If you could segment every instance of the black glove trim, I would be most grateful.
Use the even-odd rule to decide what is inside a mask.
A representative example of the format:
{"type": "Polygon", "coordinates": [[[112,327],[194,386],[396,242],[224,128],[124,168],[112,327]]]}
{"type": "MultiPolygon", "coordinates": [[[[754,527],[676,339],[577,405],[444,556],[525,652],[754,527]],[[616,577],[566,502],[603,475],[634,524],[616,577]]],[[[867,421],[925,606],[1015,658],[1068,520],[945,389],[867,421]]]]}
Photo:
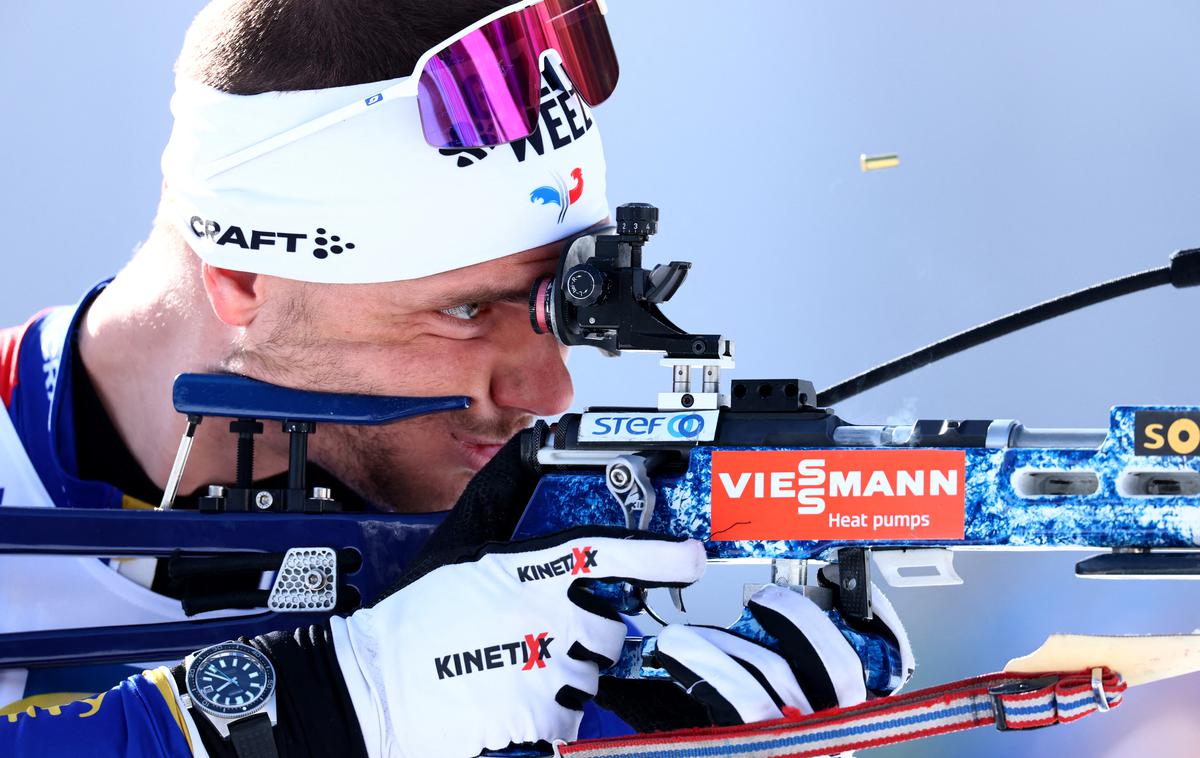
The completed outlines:
{"type": "Polygon", "coordinates": [[[564,685],[557,692],[555,698],[556,703],[571,710],[582,711],[585,703],[592,699],[596,693],[590,693],[570,685],[564,685]]]}
{"type": "Polygon", "coordinates": [[[602,676],[595,701],[597,705],[614,713],[637,731],[643,733],[678,729],[703,727],[711,725],[710,717],[703,706],[684,692],[677,682],[670,680],[631,680],[602,676]]]}
{"type": "Polygon", "coordinates": [[[765,674],[751,663],[735,655],[727,653],[730,657],[751,675],[767,693],[771,698],[775,705],[782,711],[785,704],[782,698],[771,684],[765,674]]]}
{"type": "Polygon", "coordinates": [[[676,659],[660,651],[655,654],[658,661],[672,676],[680,688],[704,707],[708,713],[712,723],[719,725],[736,725],[744,723],[740,714],[733,705],[714,687],[676,659]]]}
{"type": "Polygon", "coordinates": [[[612,666],[616,662],[590,649],[579,642],[575,641],[567,652],[568,657],[581,661],[589,661],[597,664],[599,670],[604,670],[612,666]]]}
{"type": "Polygon", "coordinates": [[[781,648],[780,653],[791,668],[799,685],[815,712],[839,706],[835,687],[824,662],[806,636],[798,629],[794,623],[778,612],[752,601],[749,606],[752,613],[766,632],[779,640],[781,648]]]}

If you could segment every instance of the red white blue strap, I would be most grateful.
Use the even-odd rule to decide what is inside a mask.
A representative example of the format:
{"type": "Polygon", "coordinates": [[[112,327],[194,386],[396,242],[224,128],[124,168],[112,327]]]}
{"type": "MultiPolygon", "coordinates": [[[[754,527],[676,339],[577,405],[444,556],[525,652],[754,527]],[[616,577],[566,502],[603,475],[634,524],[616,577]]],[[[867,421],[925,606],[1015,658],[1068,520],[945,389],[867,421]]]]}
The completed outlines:
{"type": "Polygon", "coordinates": [[[1086,671],[1048,674],[990,674],[906,694],[877,699],[860,705],[804,716],[788,708],[783,719],[738,726],[675,731],[608,739],[596,739],[556,745],[556,755],[565,758],[707,758],[720,755],[741,758],[806,758],[887,745],[992,724],[1003,730],[1026,729],[1073,721],[1097,710],[1107,710],[1121,703],[1126,685],[1121,677],[1105,668],[1086,671]]]}

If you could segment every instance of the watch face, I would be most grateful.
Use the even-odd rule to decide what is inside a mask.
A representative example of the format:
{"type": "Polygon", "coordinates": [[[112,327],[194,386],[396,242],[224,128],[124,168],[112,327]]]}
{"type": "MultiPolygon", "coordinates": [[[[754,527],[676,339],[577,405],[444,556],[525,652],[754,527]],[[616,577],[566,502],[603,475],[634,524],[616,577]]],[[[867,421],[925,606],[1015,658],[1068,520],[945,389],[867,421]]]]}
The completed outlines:
{"type": "Polygon", "coordinates": [[[239,643],[229,642],[210,647],[198,652],[187,670],[187,688],[194,703],[210,715],[228,718],[235,718],[254,712],[267,701],[274,689],[274,671],[270,662],[263,654],[251,647],[239,643]]]}

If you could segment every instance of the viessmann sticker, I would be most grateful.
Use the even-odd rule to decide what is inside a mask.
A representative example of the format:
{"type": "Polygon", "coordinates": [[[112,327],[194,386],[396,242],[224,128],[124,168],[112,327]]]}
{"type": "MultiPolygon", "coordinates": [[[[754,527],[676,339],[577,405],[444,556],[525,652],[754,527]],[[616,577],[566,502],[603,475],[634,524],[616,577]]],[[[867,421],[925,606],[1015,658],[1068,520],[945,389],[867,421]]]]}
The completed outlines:
{"type": "Polygon", "coordinates": [[[961,539],[964,535],[965,496],[964,491],[965,452],[959,450],[776,450],[768,451],[714,451],[712,455],[712,540],[905,539],[961,539]]]}

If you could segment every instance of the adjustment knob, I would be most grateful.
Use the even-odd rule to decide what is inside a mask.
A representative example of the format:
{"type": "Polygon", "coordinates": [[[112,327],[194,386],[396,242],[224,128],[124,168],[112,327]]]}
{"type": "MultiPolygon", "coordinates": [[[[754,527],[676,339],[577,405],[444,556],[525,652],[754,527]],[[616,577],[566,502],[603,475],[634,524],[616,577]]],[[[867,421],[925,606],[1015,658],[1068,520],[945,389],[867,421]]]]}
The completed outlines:
{"type": "Polygon", "coordinates": [[[628,203],[619,206],[616,211],[617,227],[617,233],[623,235],[630,234],[651,235],[656,233],[659,214],[658,208],[647,203],[628,203]]]}
{"type": "Polygon", "coordinates": [[[592,305],[599,301],[603,293],[605,279],[603,273],[593,266],[588,264],[581,264],[573,267],[566,273],[563,290],[566,299],[578,307],[583,307],[592,305]]]}

